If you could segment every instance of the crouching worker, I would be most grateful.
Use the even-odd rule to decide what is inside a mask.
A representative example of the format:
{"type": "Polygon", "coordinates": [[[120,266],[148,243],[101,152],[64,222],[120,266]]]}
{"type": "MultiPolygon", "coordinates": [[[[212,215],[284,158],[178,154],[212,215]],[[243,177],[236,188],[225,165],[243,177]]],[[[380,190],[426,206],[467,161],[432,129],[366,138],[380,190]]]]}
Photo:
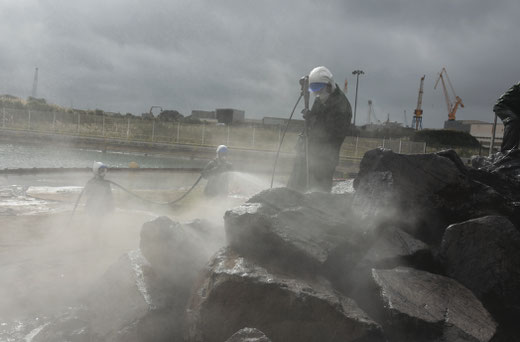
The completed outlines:
{"type": "Polygon", "coordinates": [[[92,169],[94,177],[88,181],[84,188],[84,192],[86,199],[86,212],[92,216],[103,216],[114,211],[114,204],[111,186],[109,181],[105,180],[104,178],[108,170],[107,166],[100,162],[94,162],[92,169]]]}
{"type": "Polygon", "coordinates": [[[228,173],[232,168],[232,164],[227,161],[228,147],[224,145],[219,145],[216,151],[216,158],[210,161],[206,166],[202,172],[202,177],[208,180],[204,190],[204,194],[209,197],[223,196],[227,196],[229,184],[228,173]]]}

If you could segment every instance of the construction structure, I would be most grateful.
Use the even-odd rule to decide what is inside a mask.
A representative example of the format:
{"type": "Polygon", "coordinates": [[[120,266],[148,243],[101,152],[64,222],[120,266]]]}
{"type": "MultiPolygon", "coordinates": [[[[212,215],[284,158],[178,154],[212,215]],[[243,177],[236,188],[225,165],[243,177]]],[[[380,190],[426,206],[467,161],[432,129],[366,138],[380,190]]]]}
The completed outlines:
{"type": "Polygon", "coordinates": [[[218,123],[223,123],[228,125],[234,123],[239,123],[244,122],[245,118],[245,112],[246,111],[229,108],[221,108],[215,110],[218,123]]]}
{"type": "Polygon", "coordinates": [[[459,106],[463,108],[464,104],[459,96],[457,96],[451,83],[448,76],[446,69],[443,67],[435,84],[434,88],[435,90],[440,80],[442,84],[443,90],[448,111],[448,121],[452,121],[456,119],[456,113],[459,106]],[[451,93],[454,99],[452,102],[450,95],[446,86],[445,78],[451,90],[451,93]]]}
{"type": "MultiPolygon", "coordinates": [[[[460,131],[468,133],[477,139],[483,148],[488,148],[490,147],[493,134],[493,123],[476,120],[453,120],[451,121],[445,121],[444,125],[444,129],[460,131]]],[[[504,131],[504,126],[501,122],[496,125],[495,140],[495,146],[499,146],[502,142],[504,131]]]]}
{"type": "Polygon", "coordinates": [[[422,113],[423,115],[422,105],[423,87],[424,83],[425,75],[423,75],[420,80],[420,84],[418,96],[417,104],[412,121],[412,127],[416,130],[422,129],[422,113]]]}

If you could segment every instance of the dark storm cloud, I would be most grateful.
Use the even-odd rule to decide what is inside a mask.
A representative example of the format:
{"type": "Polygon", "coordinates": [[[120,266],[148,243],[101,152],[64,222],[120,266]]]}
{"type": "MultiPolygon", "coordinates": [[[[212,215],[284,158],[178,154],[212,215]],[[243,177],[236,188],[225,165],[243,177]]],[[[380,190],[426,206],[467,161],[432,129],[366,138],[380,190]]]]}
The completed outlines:
{"type": "Polygon", "coordinates": [[[29,95],[35,65],[40,68],[39,95],[54,103],[138,114],[158,105],[188,114],[194,109],[212,109],[220,107],[244,108],[248,117],[287,116],[299,93],[298,79],[316,65],[327,65],[341,87],[348,77],[348,97],[354,105],[354,80],[351,71],[359,68],[367,73],[360,78],[357,123],[366,122],[368,100],[372,98],[378,118],[403,121],[403,110],[407,111],[409,123],[416,104],[420,76],[426,74],[424,100],[425,126],[440,128],[447,115],[441,88],[432,89],[438,73],[445,65],[455,89],[466,105],[457,118],[491,120],[491,106],[498,96],[519,78],[518,56],[520,49],[515,37],[520,7],[517,1],[483,1],[463,0],[419,1],[407,0],[379,1],[373,0],[341,1],[88,1],[0,1],[0,43],[4,50],[0,57],[0,92],[25,97],[29,95]]]}

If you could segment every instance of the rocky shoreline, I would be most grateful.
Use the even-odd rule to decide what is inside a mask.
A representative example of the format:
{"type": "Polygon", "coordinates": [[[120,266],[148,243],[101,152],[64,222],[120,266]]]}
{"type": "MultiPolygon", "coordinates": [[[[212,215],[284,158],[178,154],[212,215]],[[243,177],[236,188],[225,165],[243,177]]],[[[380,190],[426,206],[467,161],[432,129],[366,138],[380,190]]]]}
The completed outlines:
{"type": "Polygon", "coordinates": [[[340,183],[330,194],[318,193],[301,194],[285,188],[266,190],[252,197],[245,204],[224,213],[225,227],[218,227],[209,222],[197,220],[179,224],[164,216],[143,224],[139,249],[123,255],[105,274],[76,308],[55,319],[31,337],[33,341],[256,341],[449,341],[513,341],[520,338],[520,331],[516,321],[520,311],[520,183],[517,178],[516,155],[500,156],[493,160],[475,159],[473,167],[466,167],[453,151],[416,155],[400,155],[389,150],[377,149],[365,153],[352,191],[340,183]]]}

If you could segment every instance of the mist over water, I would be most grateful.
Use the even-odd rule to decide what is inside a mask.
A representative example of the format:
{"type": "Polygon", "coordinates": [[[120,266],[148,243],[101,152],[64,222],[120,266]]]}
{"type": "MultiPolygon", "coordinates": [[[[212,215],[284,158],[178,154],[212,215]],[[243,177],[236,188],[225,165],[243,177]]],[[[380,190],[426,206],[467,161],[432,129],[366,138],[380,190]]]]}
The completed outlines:
{"type": "MultiPolygon", "coordinates": [[[[212,241],[204,241],[201,247],[214,252],[222,246],[225,240],[223,216],[225,211],[241,204],[253,195],[270,187],[270,175],[261,175],[238,172],[229,172],[229,196],[220,198],[208,198],[202,195],[206,180],[201,181],[195,189],[184,200],[173,206],[160,206],[140,201],[113,187],[116,210],[111,216],[102,219],[86,216],[82,201],[75,214],[71,216],[72,208],[83,186],[93,176],[89,171],[72,174],[11,175],[0,178],[0,225],[2,229],[0,244],[0,341],[31,341],[56,316],[78,307],[81,299],[119,257],[139,248],[140,231],[143,224],[163,214],[178,222],[186,222],[196,219],[205,219],[217,228],[211,233],[212,241]]],[[[177,198],[189,188],[198,177],[197,173],[141,172],[137,174],[121,172],[113,173],[109,172],[105,178],[116,182],[146,198],[157,201],[167,201],[177,198]]],[[[77,159],[78,162],[93,163],[87,158],[92,151],[77,159]]],[[[46,166],[44,162],[38,166],[46,166]]]]}
{"type": "Polygon", "coordinates": [[[0,169],[25,168],[31,168],[86,167],[91,167],[94,161],[101,161],[111,167],[128,167],[129,162],[135,162],[144,168],[174,168],[191,167],[195,168],[204,166],[207,161],[199,159],[191,159],[187,157],[159,155],[146,155],[145,153],[105,152],[94,150],[76,149],[61,147],[52,147],[36,145],[16,145],[0,143],[0,169]]]}

